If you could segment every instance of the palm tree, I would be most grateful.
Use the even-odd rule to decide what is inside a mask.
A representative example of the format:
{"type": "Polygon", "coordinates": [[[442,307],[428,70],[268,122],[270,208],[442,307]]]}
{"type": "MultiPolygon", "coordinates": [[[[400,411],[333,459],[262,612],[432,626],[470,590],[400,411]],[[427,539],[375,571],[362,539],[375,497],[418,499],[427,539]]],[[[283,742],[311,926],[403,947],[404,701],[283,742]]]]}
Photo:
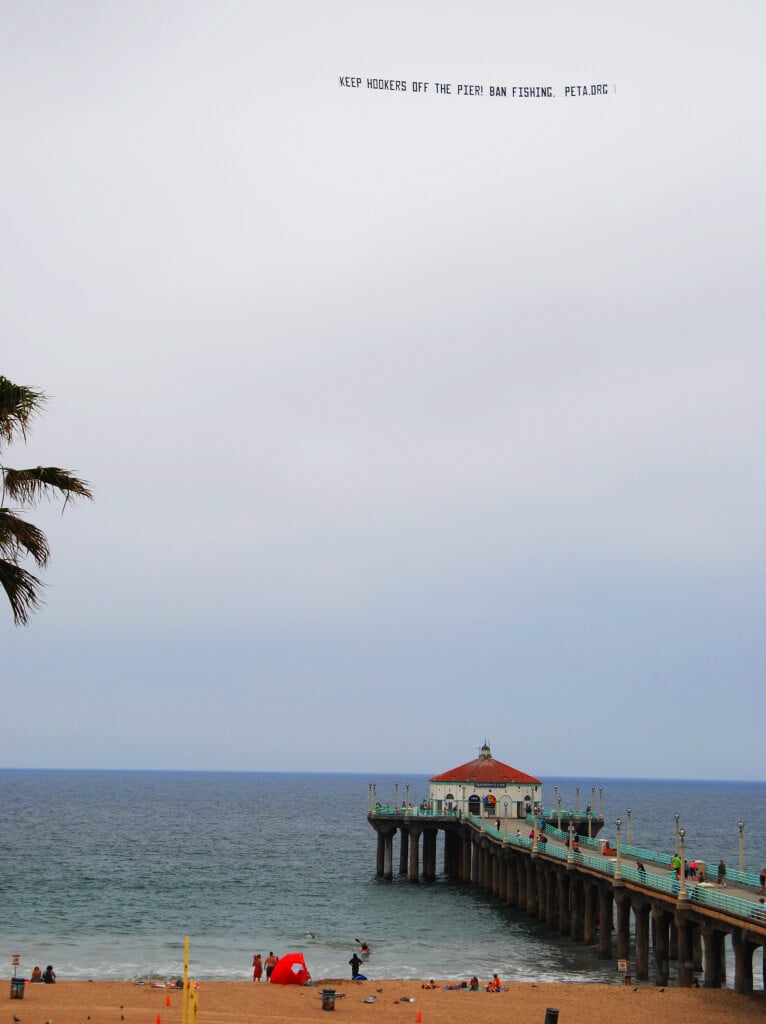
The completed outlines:
{"type": "MultiPolygon", "coordinates": [[[[25,557],[31,557],[38,567],[45,567],[50,557],[48,542],[44,532],[21,517],[25,507],[35,507],[43,497],[50,497],[57,493],[63,497],[63,508],[75,497],[93,498],[88,485],[68,471],[55,467],[40,467],[18,470],[0,464],[2,479],[2,494],[0,504],[0,582],[10,602],[15,624],[27,624],[30,614],[40,603],[43,583],[19,564],[25,557]],[[6,499],[18,502],[22,509],[5,508],[6,499]]],[[[0,449],[20,438],[26,440],[30,421],[43,407],[47,398],[42,391],[15,384],[0,375],[0,449]]]]}

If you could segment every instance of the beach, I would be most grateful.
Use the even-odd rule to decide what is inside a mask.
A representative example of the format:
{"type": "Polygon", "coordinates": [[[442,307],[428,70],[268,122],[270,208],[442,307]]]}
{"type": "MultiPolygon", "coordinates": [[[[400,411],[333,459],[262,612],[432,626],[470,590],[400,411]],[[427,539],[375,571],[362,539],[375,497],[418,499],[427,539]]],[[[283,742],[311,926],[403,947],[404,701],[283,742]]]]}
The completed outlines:
{"type": "MultiPolygon", "coordinates": [[[[766,999],[762,991],[749,998],[727,990],[664,988],[583,983],[511,983],[500,993],[435,990],[422,990],[420,980],[355,982],[335,979],[317,982],[315,987],[232,981],[200,983],[198,1020],[204,1024],[324,1024],[417,1024],[419,1015],[421,1024],[506,1024],[510,1020],[523,1024],[543,1024],[547,1007],[558,1009],[558,1024],[590,1024],[594,1021],[633,1024],[749,1024],[766,1016],[766,999]],[[334,988],[337,993],[333,1015],[322,1009],[322,988],[334,988]]],[[[10,981],[0,981],[8,1018],[14,1014],[25,1024],[181,1024],[181,993],[177,990],[125,982],[60,981],[53,985],[26,985],[23,1000],[10,1000],[10,981]]]]}

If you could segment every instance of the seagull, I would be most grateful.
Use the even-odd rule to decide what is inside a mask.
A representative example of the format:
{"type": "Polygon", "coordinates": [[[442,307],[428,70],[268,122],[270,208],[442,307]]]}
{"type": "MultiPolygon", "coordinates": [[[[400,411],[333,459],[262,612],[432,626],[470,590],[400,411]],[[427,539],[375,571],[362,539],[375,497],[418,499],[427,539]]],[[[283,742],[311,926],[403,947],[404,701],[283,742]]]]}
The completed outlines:
{"type": "Polygon", "coordinates": [[[13,1018],[14,1024],[21,1024],[20,1018],[15,1014],[13,1014],[13,1018]]]}

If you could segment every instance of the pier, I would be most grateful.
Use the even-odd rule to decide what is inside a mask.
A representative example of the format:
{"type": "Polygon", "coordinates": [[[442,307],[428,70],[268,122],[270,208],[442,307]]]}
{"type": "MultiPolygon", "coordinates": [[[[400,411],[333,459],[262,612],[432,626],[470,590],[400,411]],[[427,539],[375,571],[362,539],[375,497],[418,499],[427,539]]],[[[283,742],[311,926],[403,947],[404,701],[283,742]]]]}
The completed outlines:
{"type": "MultiPolygon", "coordinates": [[[[416,808],[406,800],[389,805],[377,802],[375,785],[371,782],[368,821],[377,834],[376,876],[392,880],[398,851],[398,873],[414,883],[435,881],[437,874],[438,833],[443,832],[443,873],[454,881],[468,885],[536,919],[560,935],[597,948],[599,959],[615,959],[628,979],[649,980],[651,958],[656,986],[669,985],[671,960],[676,962],[678,986],[693,987],[701,973],[704,987],[720,988],[726,980],[726,940],[730,939],[735,964],[734,991],[747,995],[753,992],[753,954],[766,946],[766,902],[759,892],[759,875],[728,869],[726,889],[718,886],[702,861],[696,878],[687,878],[682,869],[675,878],[668,870],[673,854],[623,844],[618,818],[616,847],[582,831],[583,822],[570,813],[558,828],[558,808],[546,809],[534,801],[515,801],[515,814],[485,814],[476,799],[468,810],[467,783],[459,800],[444,800],[438,796],[448,774],[431,779],[431,798],[416,808]],[[630,964],[631,934],[634,938],[635,962],[630,964]]],[[[452,771],[464,776],[476,765],[485,772],[492,757],[486,744],[479,759],[452,771]]],[[[677,833],[681,865],[685,864],[684,829],[677,833]]],[[[761,968],[766,990],[766,957],[761,968]]]]}

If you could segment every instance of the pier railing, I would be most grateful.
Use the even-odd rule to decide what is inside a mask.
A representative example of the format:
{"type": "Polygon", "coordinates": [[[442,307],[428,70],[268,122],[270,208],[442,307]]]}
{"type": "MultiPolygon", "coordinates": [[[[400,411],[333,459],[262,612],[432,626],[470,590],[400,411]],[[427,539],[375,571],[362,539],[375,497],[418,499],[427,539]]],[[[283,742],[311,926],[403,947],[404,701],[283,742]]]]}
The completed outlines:
{"type": "MultiPolygon", "coordinates": [[[[673,855],[621,843],[620,875],[624,880],[679,898],[681,883],[668,869],[673,855]],[[637,861],[661,870],[640,870],[628,861],[637,861]]],[[[376,817],[427,819],[461,819],[469,822],[504,844],[527,850],[535,848],[535,842],[527,836],[496,828],[496,815],[488,817],[462,812],[457,808],[437,811],[419,806],[398,806],[390,804],[378,804],[369,812],[376,817]]],[[[685,879],[685,893],[689,903],[707,906],[738,917],[752,919],[760,924],[766,923],[766,904],[725,892],[711,882],[704,882],[694,879],[685,879]]],[[[571,861],[575,864],[614,879],[618,860],[612,855],[604,856],[601,850],[603,841],[578,835],[579,850],[571,852],[571,861]]],[[[566,846],[570,834],[547,821],[541,826],[540,817],[529,814],[525,823],[551,837],[551,842],[536,842],[538,854],[561,861],[570,861],[570,849],[566,846]]],[[[726,880],[743,887],[757,889],[760,880],[757,874],[729,869],[726,880]]],[[[522,818],[500,820],[525,822],[522,818]]]]}

